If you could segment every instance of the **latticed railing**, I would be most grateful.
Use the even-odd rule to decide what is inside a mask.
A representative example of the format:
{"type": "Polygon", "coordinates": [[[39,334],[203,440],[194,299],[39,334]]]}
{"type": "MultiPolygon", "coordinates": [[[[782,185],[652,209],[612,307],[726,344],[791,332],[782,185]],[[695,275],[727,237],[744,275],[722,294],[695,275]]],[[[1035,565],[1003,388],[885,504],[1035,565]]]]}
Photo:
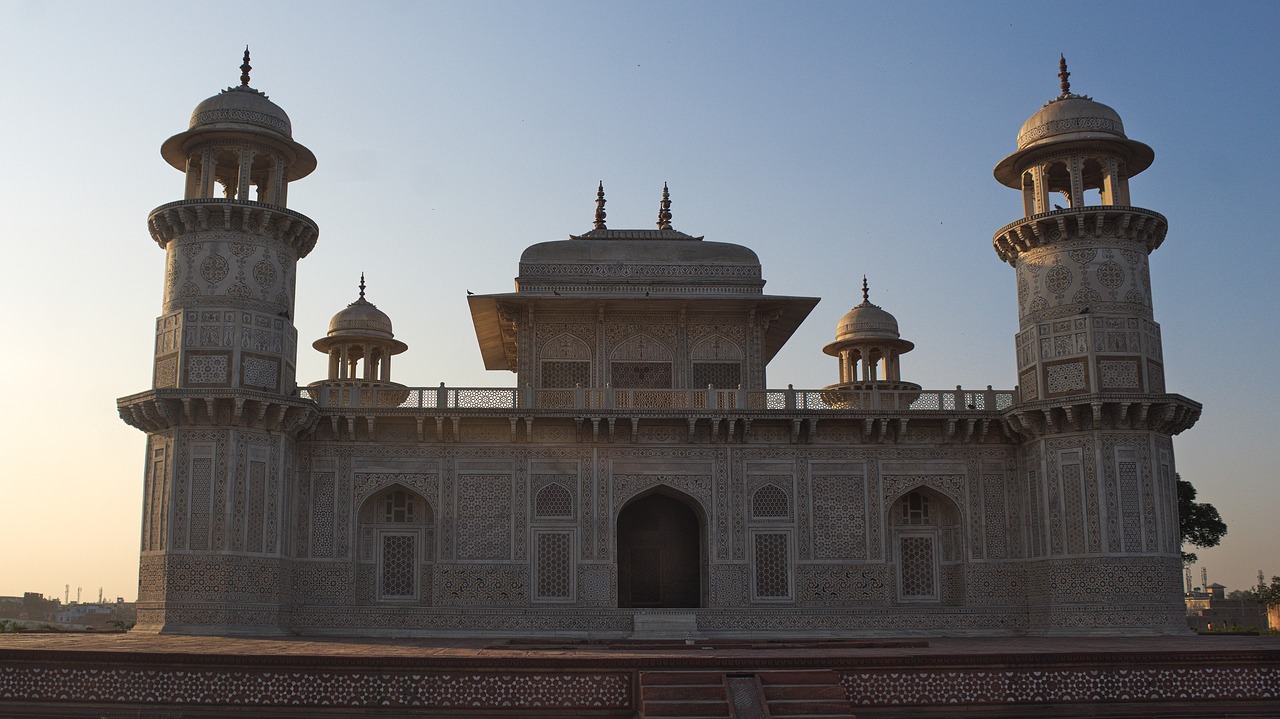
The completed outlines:
{"type": "Polygon", "coordinates": [[[953,390],[882,390],[777,389],[755,390],[731,389],[633,389],[580,387],[564,389],[431,387],[374,387],[317,385],[300,389],[301,396],[314,401],[323,408],[358,408],[468,410],[571,409],[630,411],[677,410],[699,410],[713,412],[742,411],[768,411],[791,412],[864,410],[890,411],[1003,411],[1016,403],[1016,390],[966,390],[958,387],[953,390]]]}

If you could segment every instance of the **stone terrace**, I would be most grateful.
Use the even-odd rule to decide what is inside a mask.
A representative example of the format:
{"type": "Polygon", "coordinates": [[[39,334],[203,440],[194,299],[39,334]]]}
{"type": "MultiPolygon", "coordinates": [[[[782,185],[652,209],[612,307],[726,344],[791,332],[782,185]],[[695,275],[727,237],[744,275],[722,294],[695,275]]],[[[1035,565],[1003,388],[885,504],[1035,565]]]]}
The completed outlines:
{"type": "Polygon", "coordinates": [[[787,642],[618,642],[409,639],[259,639],[119,634],[0,635],[0,715],[175,717],[244,716],[454,716],[775,717],[1066,716],[1140,717],[1280,716],[1280,637],[1016,638],[928,638],[787,642]]]}

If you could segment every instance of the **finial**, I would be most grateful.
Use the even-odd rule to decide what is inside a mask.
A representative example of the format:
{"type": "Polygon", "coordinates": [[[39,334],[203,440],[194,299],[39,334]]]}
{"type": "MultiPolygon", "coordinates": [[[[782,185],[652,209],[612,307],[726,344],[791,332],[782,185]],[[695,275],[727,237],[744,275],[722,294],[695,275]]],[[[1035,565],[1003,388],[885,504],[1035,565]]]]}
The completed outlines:
{"type": "Polygon", "coordinates": [[[1060,53],[1059,73],[1061,93],[1060,97],[1065,98],[1071,95],[1070,88],[1070,84],[1068,79],[1071,73],[1067,72],[1067,64],[1064,55],[1060,53]]]}
{"type": "Polygon", "coordinates": [[[249,74],[252,68],[250,64],[250,54],[249,47],[246,45],[245,51],[243,57],[243,62],[240,68],[242,72],[240,78],[242,88],[243,87],[249,87],[250,78],[249,74]]]}
{"type": "Polygon", "coordinates": [[[867,279],[867,277],[864,273],[863,278],[862,285],[863,303],[869,303],[869,289],[867,279]]]}
{"type": "Polygon", "coordinates": [[[600,181],[597,194],[595,218],[593,225],[594,229],[599,230],[607,229],[605,220],[606,218],[606,213],[604,208],[606,203],[602,181],[600,181]]]}
{"type": "Polygon", "coordinates": [[[659,230],[673,230],[671,223],[672,215],[670,211],[671,204],[668,187],[665,181],[658,216],[657,226],[659,230]]]}
{"type": "Polygon", "coordinates": [[[361,274],[359,286],[359,297],[360,301],[365,299],[365,290],[366,286],[365,281],[365,276],[363,272],[361,274]]]}

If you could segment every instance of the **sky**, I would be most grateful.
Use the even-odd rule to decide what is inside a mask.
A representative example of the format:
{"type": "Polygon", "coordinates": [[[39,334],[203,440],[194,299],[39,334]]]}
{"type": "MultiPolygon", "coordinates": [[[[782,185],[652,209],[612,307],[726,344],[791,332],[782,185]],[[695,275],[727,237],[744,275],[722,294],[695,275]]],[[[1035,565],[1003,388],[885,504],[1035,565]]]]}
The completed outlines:
{"type": "Polygon", "coordinates": [[[1058,90],[1058,54],[1070,62],[1072,88],[1118,110],[1129,136],[1155,148],[1155,164],[1131,182],[1132,202],[1169,218],[1168,238],[1150,259],[1156,320],[1162,324],[1168,388],[1205,404],[1199,424],[1175,439],[1177,468],[1230,525],[1221,547],[1198,552],[1211,581],[1237,589],[1280,573],[1276,409],[1280,405],[1277,267],[1280,259],[1271,212],[1280,193],[1274,29],[1280,4],[1179,2],[976,3],[516,2],[96,3],[0,0],[0,38],[9,67],[0,78],[0,236],[10,349],[2,354],[9,409],[0,416],[0,596],[25,592],[135,598],[145,437],[118,419],[114,400],[150,388],[153,321],[161,309],[164,255],[145,229],[150,209],[182,197],[183,177],[159,157],[160,142],[185,129],[195,104],[238,81],[242,48],[252,47],[252,83],[291,114],[295,139],[316,153],[319,169],[289,188],[289,206],[320,224],[318,247],[298,265],[299,382],[324,378],[326,358],[309,347],[367,277],[369,299],[390,315],[409,352],[396,358],[393,379],[408,385],[511,386],[513,374],[484,371],[464,296],[509,291],[524,246],[590,230],[597,181],[606,185],[610,228],[653,227],[663,182],[670,183],[675,229],[756,250],[771,294],[821,296],[821,302],[769,367],[769,386],[819,387],[837,381],[835,361],[820,352],[868,274],[872,300],[894,314],[916,349],[902,359],[903,378],[932,389],[1015,385],[1015,273],[990,249],[993,232],[1022,216],[1020,194],[995,182],[991,168],[1014,149],[1017,129],[1058,90]]]}

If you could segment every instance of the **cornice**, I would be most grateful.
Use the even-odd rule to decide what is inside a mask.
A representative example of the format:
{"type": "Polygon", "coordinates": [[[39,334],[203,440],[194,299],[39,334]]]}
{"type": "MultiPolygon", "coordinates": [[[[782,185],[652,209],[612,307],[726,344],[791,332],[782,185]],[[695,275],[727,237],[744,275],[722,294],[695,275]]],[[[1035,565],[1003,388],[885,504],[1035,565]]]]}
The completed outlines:
{"type": "Polygon", "coordinates": [[[243,427],[285,433],[296,437],[314,425],[320,415],[315,403],[308,399],[288,398],[265,393],[237,390],[155,389],[116,400],[120,418],[131,426],[150,433],[185,427],[209,427],[224,426],[243,427]]]}

